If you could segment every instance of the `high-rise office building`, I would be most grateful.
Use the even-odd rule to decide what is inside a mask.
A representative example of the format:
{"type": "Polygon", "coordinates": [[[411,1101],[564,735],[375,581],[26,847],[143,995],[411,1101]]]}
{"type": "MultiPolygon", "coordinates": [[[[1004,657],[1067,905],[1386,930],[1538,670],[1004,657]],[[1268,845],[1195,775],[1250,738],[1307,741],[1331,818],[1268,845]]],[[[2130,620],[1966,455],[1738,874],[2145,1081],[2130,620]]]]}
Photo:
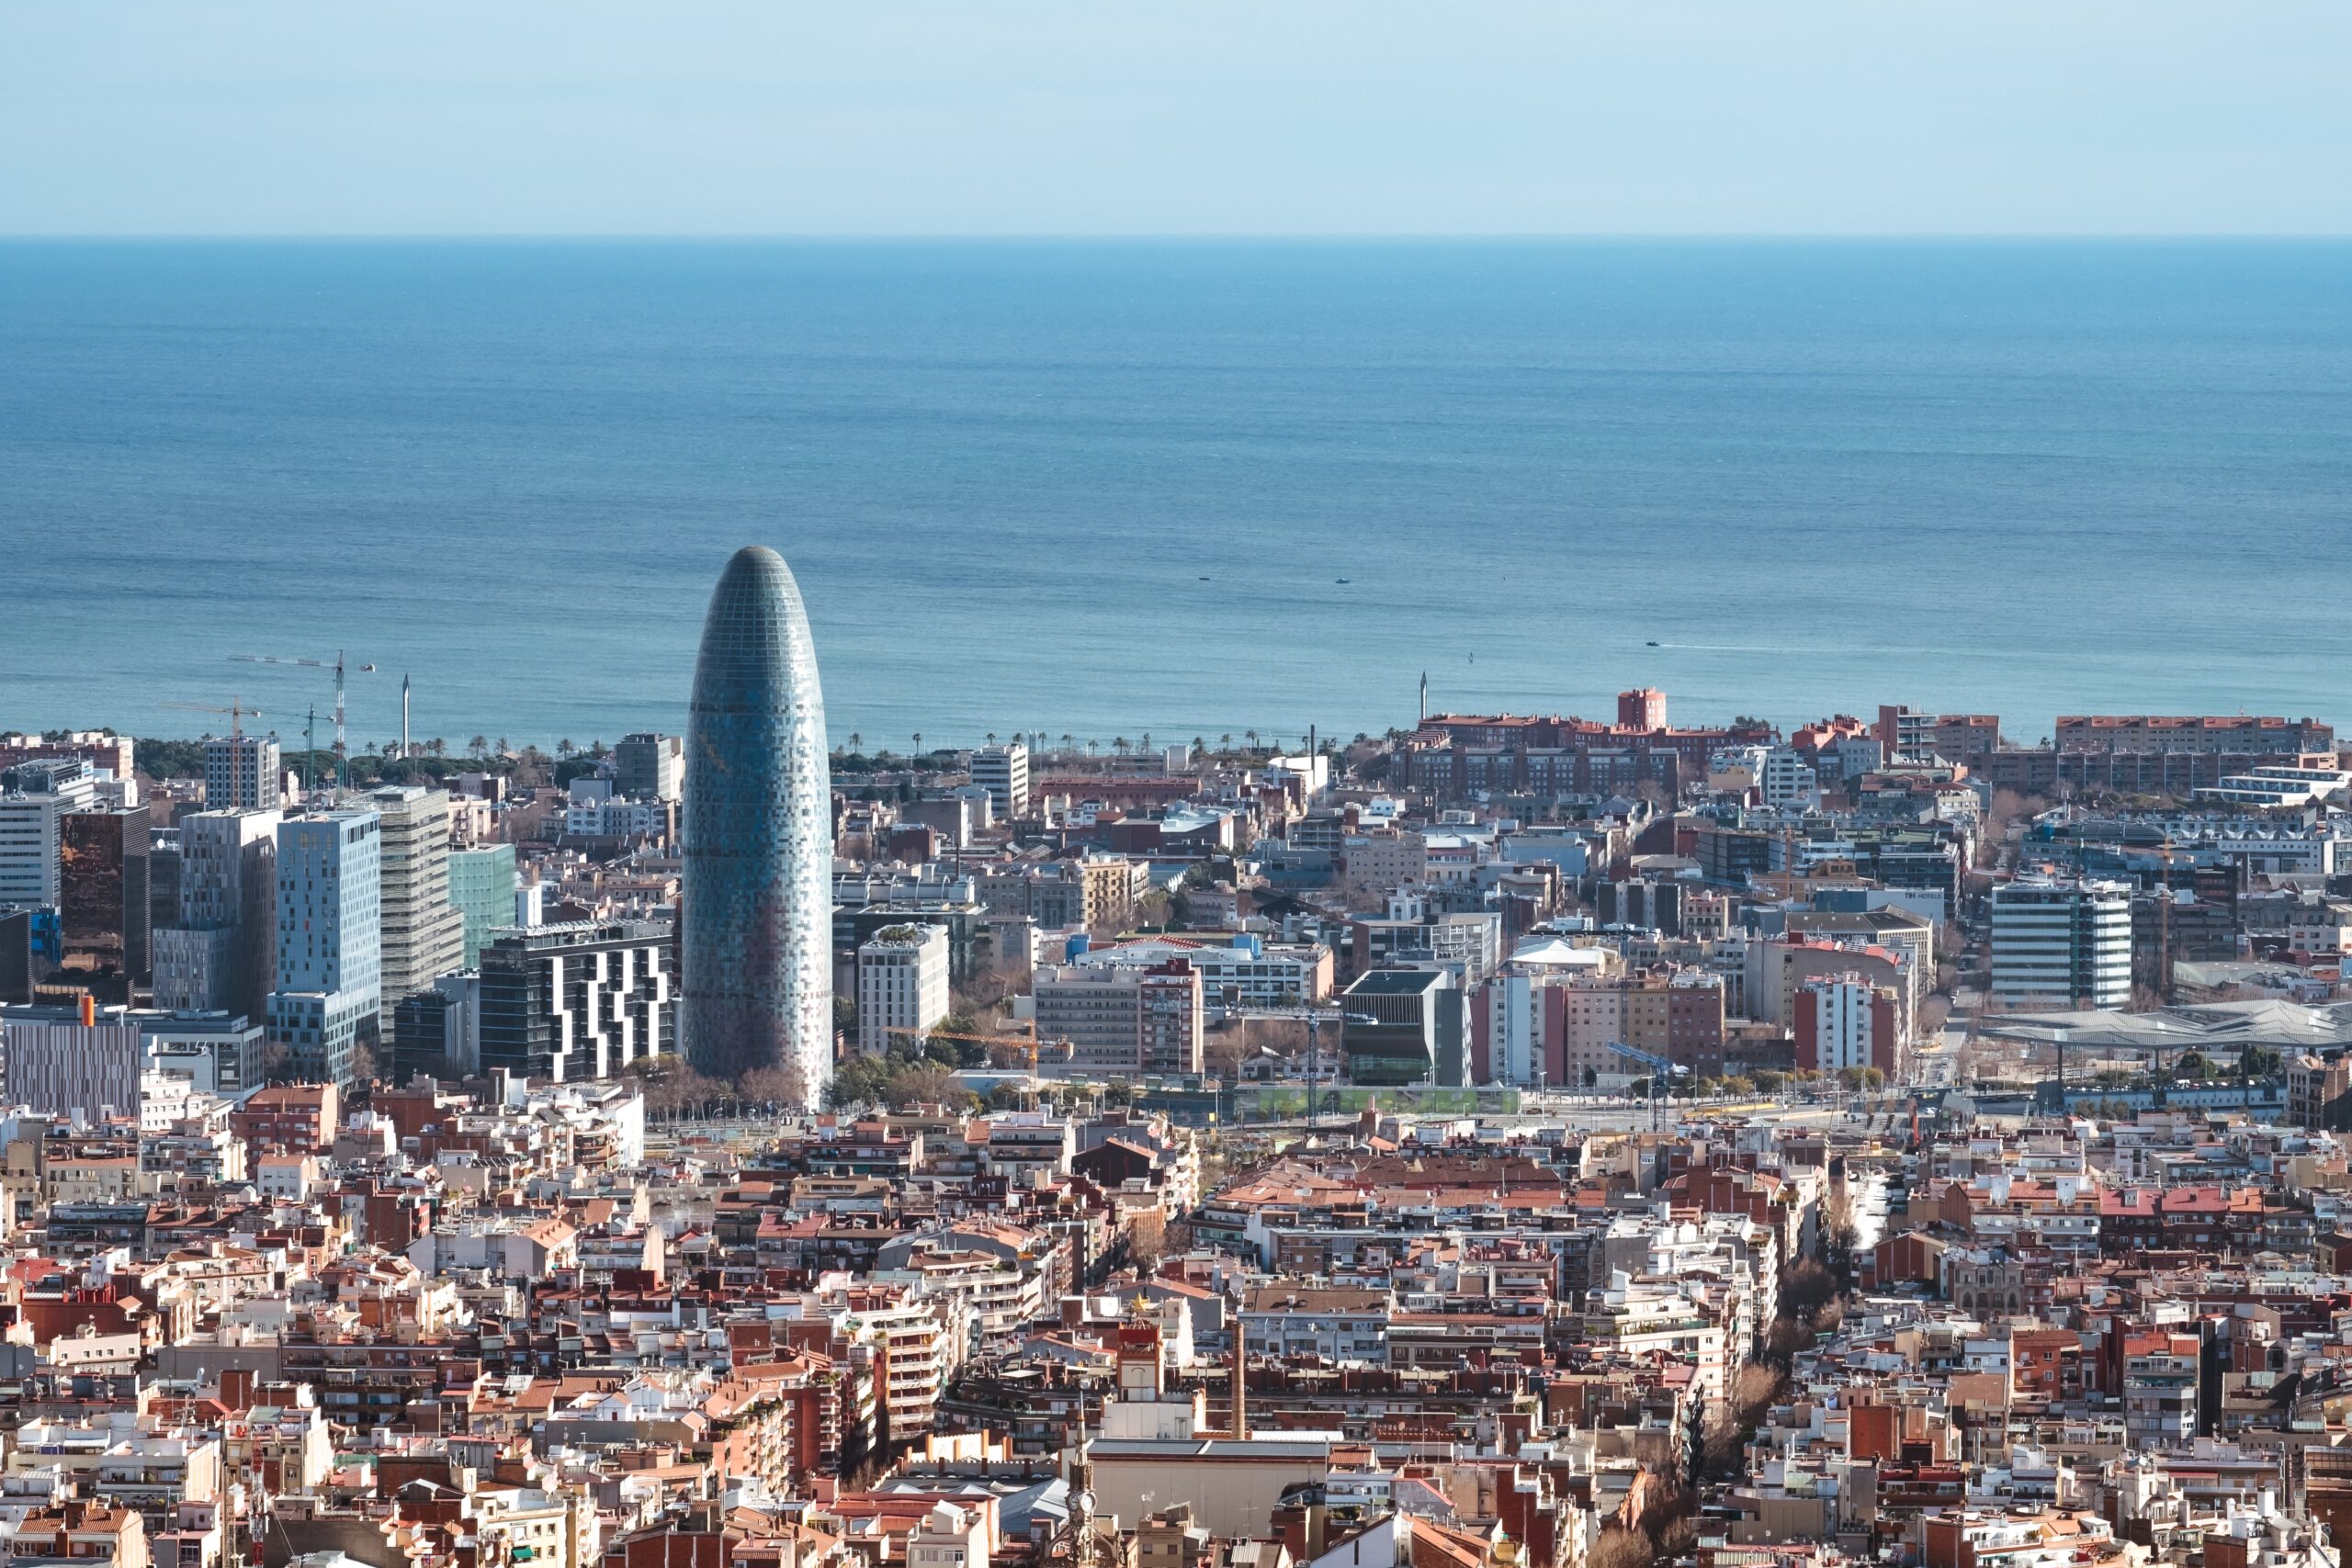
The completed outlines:
{"type": "Polygon", "coordinates": [[[704,1073],[731,1079],[754,1067],[782,1067],[795,1105],[818,1107],[831,1077],[831,799],[824,714],[815,657],[799,591],[783,559],[771,549],[749,546],[729,559],[707,615],[692,694],[686,751],[682,901],[683,1039],[689,1059],[704,1073]]]}
{"type": "Polygon", "coordinates": [[[101,1001],[128,1005],[133,990],[147,988],[152,974],[149,813],[146,807],[96,807],[65,813],[60,818],[62,977],[85,987],[101,1001]]]}
{"type": "Polygon", "coordinates": [[[87,808],[97,802],[97,780],[86,763],[75,759],[51,759],[18,764],[0,773],[0,906],[56,908],[61,902],[61,818],[67,812],[87,808]]]}
{"type": "Polygon", "coordinates": [[[480,955],[492,931],[517,923],[516,891],[519,886],[514,849],[511,842],[451,851],[448,857],[449,900],[458,912],[461,923],[461,965],[469,969],[478,966],[480,955]]]}
{"type": "Polygon", "coordinates": [[[347,1087],[355,1081],[355,1059],[361,1046],[372,1050],[380,1037],[380,818],[373,809],[343,809],[287,819],[277,829],[276,986],[269,998],[269,1041],[288,1052],[288,1069],[294,1077],[347,1087]]]}
{"type": "Polygon", "coordinates": [[[627,735],[613,748],[614,790],[619,796],[673,801],[680,799],[684,779],[683,746],[680,738],[648,732],[627,735]]]}
{"type": "Polygon", "coordinates": [[[205,800],[208,809],[276,809],[284,807],[282,758],[279,743],[274,737],[237,735],[205,740],[205,800]]]}
{"type": "Polygon", "coordinates": [[[429,988],[440,976],[458,970],[464,960],[463,916],[451,901],[448,873],[449,799],[444,791],[415,786],[390,785],[373,790],[366,799],[380,818],[380,1035],[390,1038],[393,1010],[403,997],[429,988]]]}
{"type": "Polygon", "coordinates": [[[2117,1010],[2130,1005],[2132,980],[2132,922],[2130,888],[2121,883],[2023,878],[1994,887],[1990,899],[1990,994],[1997,1006],[2025,1003],[2117,1010]]]}
{"type": "Polygon", "coordinates": [[[280,812],[273,807],[188,813],[179,818],[179,905],[171,922],[155,930],[153,942],[155,1006],[165,1010],[227,1010],[258,1020],[266,1016],[268,994],[274,986],[276,854],[280,812]]]}
{"type": "Polygon", "coordinates": [[[1001,746],[991,746],[973,753],[971,764],[972,782],[988,792],[994,816],[1003,822],[1016,819],[1025,813],[1030,795],[1029,750],[1016,739],[1001,746]]]}

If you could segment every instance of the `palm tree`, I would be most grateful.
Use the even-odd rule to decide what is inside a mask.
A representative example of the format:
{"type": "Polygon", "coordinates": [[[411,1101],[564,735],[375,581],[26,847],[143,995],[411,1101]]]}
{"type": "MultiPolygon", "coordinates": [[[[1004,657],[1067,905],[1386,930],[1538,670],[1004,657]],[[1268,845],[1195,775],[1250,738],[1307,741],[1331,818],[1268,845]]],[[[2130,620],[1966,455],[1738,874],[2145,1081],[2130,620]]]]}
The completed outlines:
{"type": "Polygon", "coordinates": [[[992,749],[997,745],[997,732],[990,731],[986,734],[985,739],[987,745],[992,749]]]}
{"type": "Polygon", "coordinates": [[[1090,738],[1086,743],[1090,755],[1098,754],[1102,742],[1097,739],[1090,738]]]}
{"type": "Polygon", "coordinates": [[[469,740],[469,751],[472,756],[479,757],[482,755],[487,745],[487,739],[485,736],[478,734],[469,740]]]}
{"type": "Polygon", "coordinates": [[[1220,736],[1220,745],[1222,750],[1230,750],[1234,738],[1230,732],[1226,732],[1220,736]]]}
{"type": "Polygon", "coordinates": [[[1196,735],[1192,740],[1191,744],[1193,751],[1198,752],[1205,751],[1206,748],[1204,736],[1196,735]]]}
{"type": "Polygon", "coordinates": [[[850,751],[854,754],[862,754],[862,734],[855,732],[852,732],[849,738],[850,751]]]}
{"type": "Polygon", "coordinates": [[[568,738],[559,739],[557,750],[558,758],[567,758],[572,754],[574,749],[572,741],[568,738]]]}
{"type": "Polygon", "coordinates": [[[1129,751],[1132,743],[1124,736],[1114,737],[1113,746],[1115,751],[1124,756],[1129,751]]]}
{"type": "Polygon", "coordinates": [[[446,753],[446,743],[444,739],[436,737],[429,742],[429,749],[434,756],[440,757],[446,753]]]}
{"type": "Polygon", "coordinates": [[[503,755],[510,751],[510,745],[508,738],[503,736],[497,739],[496,746],[498,753],[503,755]]]}
{"type": "Polygon", "coordinates": [[[1065,732],[1059,738],[1063,752],[1067,754],[1074,743],[1074,738],[1072,734],[1065,732]]]}
{"type": "Polygon", "coordinates": [[[1259,733],[1253,728],[1245,731],[1245,738],[1252,749],[1256,748],[1260,738],[1259,733]]]}
{"type": "Polygon", "coordinates": [[[922,733],[918,732],[912,732],[912,739],[915,756],[919,757],[922,755],[923,745],[922,733]]]}

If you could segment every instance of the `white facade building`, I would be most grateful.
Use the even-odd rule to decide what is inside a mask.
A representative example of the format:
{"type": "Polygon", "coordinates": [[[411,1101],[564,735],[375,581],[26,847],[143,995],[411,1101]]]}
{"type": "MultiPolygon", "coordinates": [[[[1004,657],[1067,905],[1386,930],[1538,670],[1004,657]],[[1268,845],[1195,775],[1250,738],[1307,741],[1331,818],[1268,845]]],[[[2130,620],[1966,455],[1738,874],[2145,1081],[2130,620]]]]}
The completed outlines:
{"type": "Polygon", "coordinates": [[[379,1033],[390,1038],[394,1007],[404,997],[430,988],[439,976],[458,970],[463,959],[463,915],[451,902],[448,869],[448,797],[443,791],[414,786],[388,786],[372,791],[367,798],[380,818],[379,914],[379,1033]]]}
{"type": "Polygon", "coordinates": [[[2033,1003],[2116,1010],[2129,1005],[2132,984],[2132,921],[2130,888],[2121,883],[2021,879],[1995,888],[1991,897],[1991,996],[1997,1006],[2033,1003]]]}
{"type": "Polygon", "coordinates": [[[1024,745],[1017,740],[975,751],[971,762],[972,783],[987,791],[995,818],[1000,820],[1014,820],[1025,813],[1030,798],[1029,754],[1024,745]]]}
{"type": "Polygon", "coordinates": [[[887,1050],[893,1038],[903,1033],[924,1034],[946,1018],[950,1010],[949,987],[950,949],[947,930],[937,926],[910,924],[885,927],[857,949],[858,1045],[862,1051],[876,1055],[887,1050]]]}
{"type": "Polygon", "coordinates": [[[0,905],[58,908],[62,894],[61,844],[62,815],[90,809],[97,800],[97,782],[85,764],[71,760],[28,764],[14,770],[15,786],[0,795],[0,905]]]}

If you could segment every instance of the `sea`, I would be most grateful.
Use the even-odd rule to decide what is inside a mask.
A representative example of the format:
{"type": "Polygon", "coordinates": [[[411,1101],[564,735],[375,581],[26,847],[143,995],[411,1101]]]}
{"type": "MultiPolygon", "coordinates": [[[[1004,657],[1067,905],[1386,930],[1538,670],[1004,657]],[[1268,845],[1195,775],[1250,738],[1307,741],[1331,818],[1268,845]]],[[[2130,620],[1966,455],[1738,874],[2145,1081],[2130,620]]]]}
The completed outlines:
{"type": "Polygon", "coordinates": [[[334,701],[326,671],[239,658],[347,660],[353,749],[395,739],[406,676],[417,740],[588,743],[682,726],[707,597],[733,548],[763,542],[791,562],[811,618],[834,744],[902,751],[1031,731],[1080,746],[1374,734],[1432,710],[1610,714],[1623,687],[1662,687],[1678,723],[1756,715],[1785,725],[1887,703],[2000,714],[2012,739],[2037,741],[2060,712],[2256,712],[2352,719],[2352,244],[2330,242],[16,243],[0,245],[0,728],[96,727],[182,738],[226,728],[232,700],[289,739],[334,701]]]}

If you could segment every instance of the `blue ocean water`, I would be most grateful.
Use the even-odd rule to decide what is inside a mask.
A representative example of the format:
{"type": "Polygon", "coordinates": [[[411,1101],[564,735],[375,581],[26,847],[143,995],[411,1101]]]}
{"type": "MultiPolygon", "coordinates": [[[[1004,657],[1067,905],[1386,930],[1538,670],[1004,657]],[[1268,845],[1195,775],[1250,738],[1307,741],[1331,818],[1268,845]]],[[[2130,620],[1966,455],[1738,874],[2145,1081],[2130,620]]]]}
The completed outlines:
{"type": "Polygon", "coordinates": [[[2342,718],[2352,502],[2352,246],[2330,243],[21,243],[0,246],[0,726],[108,725],[143,734],[197,734],[216,722],[165,704],[256,702],[289,734],[324,681],[229,662],[233,653],[350,654],[379,667],[351,688],[355,745],[396,736],[400,673],[413,676],[418,737],[586,740],[681,723],[704,603],[729,551],[760,541],[786,554],[808,601],[835,738],[897,749],[1026,728],[1095,739],[1374,730],[1410,719],[1423,670],[1440,708],[1606,712],[1622,686],[1661,685],[1681,721],[1757,713],[1785,722],[1893,701],[1997,713],[2028,741],[2059,711],[2255,710],[2342,718]]]}

